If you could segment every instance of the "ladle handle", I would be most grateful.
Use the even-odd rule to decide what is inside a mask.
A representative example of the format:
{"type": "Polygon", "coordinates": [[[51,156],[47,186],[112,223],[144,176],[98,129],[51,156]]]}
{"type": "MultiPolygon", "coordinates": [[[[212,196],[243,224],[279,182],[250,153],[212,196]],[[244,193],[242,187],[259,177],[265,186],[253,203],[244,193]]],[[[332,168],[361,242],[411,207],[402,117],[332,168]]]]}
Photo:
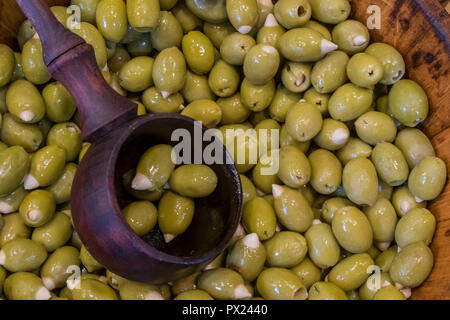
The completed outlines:
{"type": "Polygon", "coordinates": [[[75,99],[79,111],[84,139],[92,142],[120,124],[137,117],[137,105],[114,91],[105,80],[97,64],[93,48],[80,37],[66,28],[58,21],[49,8],[45,0],[16,0],[38,34],[42,44],[44,62],[47,66],[49,73],[65,87],[75,99]]]}

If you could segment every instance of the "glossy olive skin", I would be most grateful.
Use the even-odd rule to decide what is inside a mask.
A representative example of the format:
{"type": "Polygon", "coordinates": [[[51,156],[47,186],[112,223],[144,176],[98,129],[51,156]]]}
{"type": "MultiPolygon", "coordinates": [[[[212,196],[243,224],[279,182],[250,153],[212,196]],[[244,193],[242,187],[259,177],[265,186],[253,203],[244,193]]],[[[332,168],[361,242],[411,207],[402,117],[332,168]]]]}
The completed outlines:
{"type": "Polygon", "coordinates": [[[244,34],[248,34],[257,23],[258,21],[258,4],[256,0],[226,0],[226,12],[229,20],[233,27],[241,33],[244,34]]]}
{"type": "Polygon", "coordinates": [[[132,0],[127,2],[127,14],[128,20],[131,26],[140,31],[149,31],[158,25],[159,19],[160,5],[159,0],[132,0]]]}
{"type": "Polygon", "coordinates": [[[372,90],[357,87],[349,83],[340,87],[334,92],[330,98],[328,106],[329,112],[333,119],[341,121],[349,121],[355,119],[367,111],[372,104],[373,94],[372,90]]]}
{"type": "Polygon", "coordinates": [[[111,288],[107,285],[102,282],[95,279],[81,279],[79,288],[72,289],[73,300],[118,300],[116,292],[111,288]]]}
{"type": "Polygon", "coordinates": [[[437,157],[426,157],[414,168],[411,171],[408,181],[408,187],[410,191],[417,199],[424,200],[432,200],[439,196],[444,187],[447,174],[447,170],[445,162],[437,157]]]}
{"type": "Polygon", "coordinates": [[[308,298],[310,300],[348,300],[346,293],[339,287],[333,283],[329,282],[325,282],[319,281],[312,285],[309,291],[308,298]]]}
{"type": "Polygon", "coordinates": [[[378,193],[378,182],[376,170],[374,166],[370,160],[363,158],[356,158],[347,163],[344,168],[342,175],[342,181],[344,189],[349,199],[353,202],[360,205],[373,205],[377,199],[378,193]]]}
{"type": "Polygon", "coordinates": [[[205,35],[199,31],[192,31],[183,37],[182,42],[182,49],[188,65],[191,70],[198,74],[205,74],[210,71],[214,64],[214,49],[213,45],[209,39],[205,35]]]}
{"type": "Polygon", "coordinates": [[[96,59],[98,65],[101,70],[106,66],[107,60],[107,50],[106,43],[102,35],[97,28],[93,25],[89,23],[85,22],[80,22],[80,28],[73,28],[74,33],[75,33],[81,37],[89,44],[93,47],[95,53],[96,59]]]}
{"type": "Polygon", "coordinates": [[[183,102],[183,97],[180,93],[176,93],[172,94],[165,99],[160,92],[155,87],[151,87],[144,91],[142,95],[142,101],[148,112],[153,113],[173,113],[181,111],[184,107],[183,102]]]}
{"type": "Polygon", "coordinates": [[[276,233],[272,238],[264,242],[264,246],[266,250],[267,258],[267,264],[272,267],[277,267],[290,268],[298,264],[303,260],[307,253],[307,246],[306,239],[301,234],[290,231],[282,231],[276,233]]]}
{"type": "Polygon", "coordinates": [[[338,286],[342,289],[346,291],[354,290],[358,288],[366,281],[370,274],[368,271],[369,266],[375,265],[372,259],[368,254],[364,253],[359,253],[361,254],[356,254],[343,259],[329,272],[328,276],[328,280],[338,286]]]}
{"type": "Polygon", "coordinates": [[[404,76],[405,72],[405,63],[402,56],[396,49],[389,45],[384,43],[379,43],[377,42],[370,45],[365,51],[365,52],[378,59],[381,63],[383,67],[383,76],[380,83],[385,85],[389,85],[393,84],[397,82],[404,76]]]}
{"type": "Polygon", "coordinates": [[[311,166],[308,159],[303,152],[294,146],[283,146],[279,152],[280,166],[278,174],[279,177],[283,183],[292,188],[298,188],[301,186],[305,185],[309,182],[311,175],[311,166]]]}
{"type": "Polygon", "coordinates": [[[47,118],[53,122],[59,123],[69,121],[71,117],[72,117],[76,110],[76,106],[75,102],[73,98],[64,87],[61,83],[57,82],[48,84],[43,90],[42,94],[45,104],[45,114],[47,118]]]}
{"type": "Polygon", "coordinates": [[[4,284],[4,292],[6,297],[11,300],[48,300],[52,297],[50,293],[44,286],[41,279],[33,273],[29,272],[17,272],[7,277],[4,284]]]}
{"type": "Polygon", "coordinates": [[[378,292],[374,295],[373,300],[406,300],[406,299],[402,292],[394,286],[390,285],[384,287],[377,291],[378,292]]]}
{"type": "Polygon", "coordinates": [[[195,207],[194,201],[188,197],[184,197],[170,191],[167,191],[162,197],[158,206],[158,224],[161,231],[165,234],[166,242],[168,242],[176,236],[184,232],[189,226],[193,218],[195,207]]]}
{"type": "Polygon", "coordinates": [[[314,138],[314,142],[320,147],[332,151],[342,148],[347,142],[350,136],[350,132],[347,126],[342,122],[332,119],[326,118],[328,119],[324,119],[323,124],[321,130],[318,135],[314,138]]]}
{"type": "Polygon", "coordinates": [[[227,63],[223,60],[218,60],[212,69],[209,74],[208,81],[209,85],[211,89],[217,96],[221,97],[225,97],[230,96],[235,93],[239,85],[239,75],[236,69],[232,66],[227,63]]]}
{"type": "MultiPolygon", "coordinates": [[[[185,84],[181,91],[182,95],[188,104],[196,100],[207,99],[211,100],[215,100],[216,98],[214,94],[209,86],[207,76],[203,75],[199,75],[187,70],[185,84]]],[[[171,99],[170,95],[167,99],[171,99]]],[[[215,102],[219,103],[218,101],[215,102]]]]}
{"type": "Polygon", "coordinates": [[[210,23],[221,23],[227,21],[227,14],[225,5],[226,1],[224,0],[187,0],[186,5],[193,13],[201,19],[206,21],[210,23]]]}
{"type": "Polygon", "coordinates": [[[29,156],[22,147],[18,146],[14,146],[4,150],[0,152],[0,195],[6,195],[12,192],[19,187],[22,181],[30,166],[29,156]]]}
{"type": "Polygon", "coordinates": [[[407,185],[405,185],[395,189],[392,194],[391,200],[394,207],[399,217],[406,215],[410,211],[416,208],[425,208],[428,201],[423,201],[419,202],[415,197],[410,191],[407,185]]]}
{"type": "Polygon", "coordinates": [[[149,232],[153,229],[157,222],[157,209],[154,204],[148,201],[136,201],[131,203],[126,207],[122,211],[124,215],[127,222],[136,234],[143,236],[149,232]]]}
{"type": "Polygon", "coordinates": [[[340,50],[345,52],[350,55],[360,52],[364,51],[369,44],[370,36],[367,27],[363,24],[358,21],[354,20],[347,20],[340,23],[333,28],[332,32],[332,36],[333,42],[337,44],[340,50]]]}
{"type": "Polygon", "coordinates": [[[53,252],[42,266],[40,274],[47,289],[52,290],[55,288],[61,288],[65,286],[68,279],[71,275],[71,269],[74,266],[79,266],[81,263],[79,256],[79,252],[76,248],[69,246],[66,246],[59,248],[53,252]]]}
{"type": "Polygon", "coordinates": [[[143,56],[134,58],[127,62],[121,69],[119,75],[119,82],[122,87],[127,90],[131,92],[139,92],[145,90],[153,85],[152,72],[154,60],[153,58],[143,56]]]}
{"type": "Polygon", "coordinates": [[[311,79],[311,65],[306,63],[292,62],[286,62],[282,70],[281,76],[281,80],[284,86],[292,92],[298,93],[306,91],[310,87],[311,79]]]}
{"type": "Polygon", "coordinates": [[[222,117],[221,124],[228,124],[241,123],[248,119],[251,113],[251,111],[246,107],[244,105],[242,101],[240,92],[228,97],[226,97],[217,99],[216,103],[218,104],[222,111],[222,117]]]}
{"type": "Polygon", "coordinates": [[[341,183],[342,177],[342,165],[334,154],[324,149],[319,149],[314,151],[310,154],[308,158],[311,165],[311,180],[310,182],[315,191],[321,194],[332,194],[338,188],[341,183]]]}
{"type": "Polygon", "coordinates": [[[6,270],[13,272],[21,272],[32,271],[39,268],[47,258],[47,253],[44,246],[39,243],[29,239],[16,238],[3,245],[1,251],[0,251],[4,259],[2,263],[6,270]]]}
{"type": "Polygon", "coordinates": [[[262,85],[266,83],[272,79],[277,73],[280,62],[280,57],[278,52],[276,48],[272,46],[264,44],[258,44],[251,47],[245,56],[243,64],[243,71],[245,76],[252,84],[257,85],[262,85]]]}
{"type": "Polygon", "coordinates": [[[352,205],[352,202],[346,198],[338,197],[332,197],[334,198],[330,198],[323,202],[321,212],[321,219],[325,221],[326,223],[331,224],[332,221],[336,212],[341,208],[352,205]]]}
{"type": "Polygon", "coordinates": [[[295,28],[288,31],[281,36],[279,44],[280,54],[286,58],[286,59],[297,62],[313,62],[319,60],[325,56],[325,55],[321,49],[322,40],[325,40],[321,33],[308,28],[295,28]],[[301,43],[303,46],[297,46],[296,43],[301,43]]]}
{"type": "Polygon", "coordinates": [[[288,110],[300,100],[301,94],[293,92],[289,90],[281,84],[279,84],[276,89],[275,93],[269,107],[269,113],[272,119],[280,122],[284,122],[287,114],[288,110]]]}
{"type": "Polygon", "coordinates": [[[309,256],[316,266],[322,268],[326,268],[334,266],[339,260],[341,251],[338,243],[333,234],[330,226],[326,223],[320,223],[316,224],[313,224],[308,230],[305,235],[307,242],[308,246],[308,250],[309,256]]]}
{"type": "Polygon", "coordinates": [[[242,102],[248,109],[254,112],[259,112],[265,110],[270,104],[272,100],[275,93],[275,83],[274,79],[271,79],[266,83],[262,85],[255,85],[251,83],[249,79],[244,78],[241,84],[240,90],[242,102]]]}
{"type": "Polygon", "coordinates": [[[264,240],[269,239],[275,234],[276,224],[276,215],[274,210],[272,206],[264,198],[260,197],[255,197],[247,202],[244,206],[243,211],[243,224],[245,229],[250,233],[256,233],[260,240],[264,240]]]}
{"type": "Polygon", "coordinates": [[[3,44],[0,44],[0,87],[2,87],[8,84],[11,80],[13,75],[15,59],[14,57],[14,53],[11,48],[3,44]]]}
{"type": "Polygon", "coordinates": [[[23,71],[27,80],[37,85],[43,84],[49,81],[51,77],[44,63],[42,53],[42,45],[39,39],[33,38],[26,42],[23,48],[22,53],[22,63],[23,71]]]}
{"type": "Polygon", "coordinates": [[[329,53],[322,59],[317,62],[313,67],[311,74],[311,82],[315,89],[320,93],[331,93],[341,86],[347,81],[347,77],[346,68],[349,61],[349,57],[345,52],[338,50],[329,53]]]}
{"type": "Polygon", "coordinates": [[[31,192],[24,198],[20,206],[19,211],[21,217],[26,225],[33,227],[39,227],[45,224],[52,219],[56,209],[56,204],[55,200],[53,196],[50,192],[43,190],[39,189],[31,192]]]}
{"type": "Polygon", "coordinates": [[[323,23],[332,24],[336,24],[345,20],[346,20],[350,13],[351,8],[349,2],[346,0],[311,0],[310,2],[312,10],[312,14],[313,18],[323,23]]]}
{"type": "Polygon", "coordinates": [[[300,102],[295,105],[288,110],[286,117],[286,127],[288,132],[294,139],[298,141],[303,142],[310,140],[316,136],[320,131],[322,127],[323,122],[322,115],[318,109],[314,106],[308,103],[300,102]]]}
{"type": "Polygon", "coordinates": [[[414,242],[403,248],[395,256],[389,271],[392,280],[401,284],[407,287],[414,288],[420,285],[427,278],[431,271],[433,266],[433,252],[421,241],[417,242],[414,242]]]}
{"type": "Polygon", "coordinates": [[[372,147],[358,138],[350,137],[348,141],[345,146],[344,146],[336,152],[336,154],[340,161],[345,165],[353,159],[360,157],[365,158],[370,158],[372,151],[372,147]]]}
{"type": "Polygon", "coordinates": [[[58,248],[62,246],[70,239],[72,235],[73,229],[70,219],[66,214],[59,212],[54,215],[54,217],[48,223],[40,227],[34,229],[32,235],[32,239],[37,242],[41,243],[44,245],[48,252],[52,252],[58,248]]]}
{"type": "Polygon", "coordinates": [[[250,298],[251,294],[245,286],[244,284],[244,280],[240,274],[233,270],[224,268],[218,268],[206,271],[201,274],[198,279],[198,288],[207,292],[214,298],[224,300],[237,299],[250,298]]]}
{"type": "Polygon", "coordinates": [[[410,169],[411,169],[418,165],[425,157],[430,156],[435,156],[435,151],[429,139],[423,132],[418,129],[414,128],[406,128],[400,131],[399,131],[395,140],[395,145],[400,149],[409,165],[410,169]]]}
{"type": "Polygon", "coordinates": [[[377,170],[378,174],[381,179],[387,183],[392,186],[397,186],[403,184],[408,178],[409,171],[407,163],[402,154],[400,150],[392,144],[385,142],[376,145],[373,150],[371,158],[377,170]]]}
{"type": "Polygon", "coordinates": [[[311,16],[311,7],[308,1],[304,0],[280,0],[275,4],[274,9],[274,14],[277,19],[285,28],[289,29],[302,26],[307,22],[308,22],[311,16]]]}
{"type": "Polygon", "coordinates": [[[16,238],[21,238],[28,239],[31,233],[30,230],[23,222],[23,221],[17,212],[12,214],[8,214],[3,217],[3,226],[0,230],[0,246],[2,246],[8,242],[16,238]]]}
{"type": "Polygon", "coordinates": [[[379,82],[382,78],[383,74],[383,68],[381,62],[376,58],[368,54],[364,53],[358,53],[351,57],[347,66],[347,74],[350,81],[356,85],[363,87],[369,88],[373,86],[379,82]]]}
{"type": "Polygon", "coordinates": [[[290,269],[292,271],[299,277],[301,281],[305,286],[305,287],[309,289],[313,284],[321,280],[321,270],[307,257],[305,257],[301,263],[294,267],[290,269]]]}
{"type": "Polygon", "coordinates": [[[152,74],[154,84],[157,89],[171,94],[181,90],[184,84],[186,71],[186,62],[184,56],[180,50],[176,46],[162,50],[156,57],[153,65],[152,74]]]}
{"type": "Polygon", "coordinates": [[[417,208],[410,211],[404,216],[400,219],[395,229],[395,240],[399,247],[403,248],[412,243],[419,241],[423,241],[428,246],[431,242],[435,231],[436,225],[436,220],[434,216],[431,212],[424,208],[417,208]]]}
{"type": "Polygon", "coordinates": [[[394,233],[396,228],[397,222],[397,216],[395,210],[390,201],[383,197],[379,197],[373,206],[367,207],[363,210],[367,217],[370,223],[371,227],[373,231],[373,237],[375,241],[384,242],[391,242],[394,238],[394,233]]]}
{"type": "Polygon", "coordinates": [[[263,269],[266,258],[266,250],[262,243],[261,244],[256,234],[249,234],[235,243],[233,247],[229,252],[226,261],[227,267],[235,270],[241,274],[245,281],[252,281],[256,279],[263,269]]]}
{"type": "Polygon", "coordinates": [[[426,119],[428,115],[429,109],[428,97],[422,87],[412,80],[400,80],[392,87],[389,93],[389,107],[394,117],[407,127],[414,127],[426,119]]]}
{"type": "Polygon", "coordinates": [[[220,46],[220,54],[222,58],[228,63],[234,65],[243,65],[245,56],[252,47],[256,44],[255,40],[252,36],[242,34],[238,32],[235,32],[225,37],[220,46]]]}
{"type": "Polygon", "coordinates": [[[79,153],[82,147],[82,143],[81,130],[76,124],[71,122],[65,123],[60,123],[53,126],[48,133],[46,142],[48,146],[57,146],[64,150],[66,154],[66,161],[72,161],[76,160],[79,153]]]}
{"type": "Polygon", "coordinates": [[[336,213],[332,221],[332,227],[333,233],[341,246],[346,250],[353,253],[364,253],[371,247],[373,240],[373,232],[369,221],[365,215],[358,209],[355,207],[350,206],[339,209],[336,213]]]}
{"type": "Polygon", "coordinates": [[[268,268],[261,272],[256,283],[256,287],[258,291],[264,299],[273,300],[304,300],[308,297],[307,290],[295,273],[290,270],[282,268],[268,268]]]}
{"type": "Polygon", "coordinates": [[[283,186],[273,185],[272,189],[272,193],[274,197],[274,205],[277,216],[279,222],[289,230],[300,232],[304,232],[311,226],[314,214],[309,204],[303,195],[296,190],[283,186]]]}
{"type": "Polygon", "coordinates": [[[184,196],[195,198],[203,198],[209,196],[215,189],[217,185],[217,177],[212,169],[205,165],[192,164],[190,165],[184,165],[177,168],[171,175],[169,182],[171,189],[184,196]]]}

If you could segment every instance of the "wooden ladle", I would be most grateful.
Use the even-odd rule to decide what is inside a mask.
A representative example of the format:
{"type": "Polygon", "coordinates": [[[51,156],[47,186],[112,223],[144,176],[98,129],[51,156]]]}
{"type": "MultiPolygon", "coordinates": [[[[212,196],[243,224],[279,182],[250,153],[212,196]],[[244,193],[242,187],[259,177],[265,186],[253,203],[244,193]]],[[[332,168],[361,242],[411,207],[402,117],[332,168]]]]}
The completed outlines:
{"type": "MultiPolygon", "coordinates": [[[[44,0],[16,0],[36,30],[42,43],[44,61],[51,75],[65,86],[74,98],[78,107],[84,139],[92,143],[79,166],[73,183],[71,197],[71,209],[75,228],[81,240],[91,254],[108,270],[132,280],[151,283],[162,283],[176,280],[202,268],[215,258],[226,248],[237,228],[241,215],[242,193],[239,175],[227,151],[223,146],[223,164],[210,164],[218,178],[218,185],[213,194],[206,198],[196,200],[194,218],[187,231],[166,244],[160,231],[156,230],[141,238],[129,227],[121,212],[121,207],[132,201],[122,186],[122,175],[137,165],[139,157],[150,146],[162,143],[176,145],[171,139],[172,130],[183,128],[189,131],[193,138],[196,127],[200,126],[203,133],[206,128],[189,118],[176,114],[154,114],[137,117],[136,104],[116,93],[105,81],[97,65],[93,48],[57,21],[44,0]]],[[[205,148],[207,143],[195,140],[205,148]]]]}

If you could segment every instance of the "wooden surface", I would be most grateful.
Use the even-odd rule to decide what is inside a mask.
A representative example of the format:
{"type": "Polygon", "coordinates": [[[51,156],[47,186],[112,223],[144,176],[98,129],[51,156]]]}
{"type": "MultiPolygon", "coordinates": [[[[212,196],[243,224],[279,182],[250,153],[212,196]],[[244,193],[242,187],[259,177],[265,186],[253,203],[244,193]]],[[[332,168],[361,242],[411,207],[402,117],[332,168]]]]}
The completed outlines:
{"type": "MultiPolygon", "coordinates": [[[[372,37],[377,41],[383,41],[394,45],[403,55],[407,64],[408,76],[421,84],[425,89],[430,98],[431,108],[431,113],[423,127],[436,149],[438,154],[446,163],[450,170],[450,108],[448,104],[450,93],[448,89],[449,79],[449,38],[450,27],[449,16],[437,0],[351,0],[353,9],[353,17],[364,23],[368,16],[365,11],[370,4],[378,5],[381,9],[381,30],[371,30],[372,37]]],[[[436,235],[431,246],[435,256],[435,265],[432,273],[427,281],[420,287],[413,290],[413,299],[450,299],[450,184],[447,183],[444,193],[436,200],[430,203],[430,208],[438,220],[436,235]]],[[[13,0],[0,0],[0,42],[18,47],[14,37],[24,17],[13,0]]],[[[50,4],[67,5],[68,0],[48,0],[50,4]]]]}
{"type": "MultiPolygon", "coordinates": [[[[450,83],[449,64],[450,50],[449,46],[450,20],[449,15],[441,4],[436,0],[351,0],[353,17],[364,23],[369,16],[366,12],[369,5],[378,5],[381,10],[381,29],[371,31],[372,40],[389,43],[402,53],[407,66],[407,77],[416,81],[424,88],[430,99],[431,114],[421,127],[431,140],[438,154],[447,164],[448,177],[450,177],[450,91],[448,87],[450,83]]],[[[432,274],[422,286],[413,290],[412,299],[450,299],[450,184],[447,183],[443,194],[430,204],[429,208],[437,218],[437,230],[431,247],[435,256],[435,264],[432,274]]]]}

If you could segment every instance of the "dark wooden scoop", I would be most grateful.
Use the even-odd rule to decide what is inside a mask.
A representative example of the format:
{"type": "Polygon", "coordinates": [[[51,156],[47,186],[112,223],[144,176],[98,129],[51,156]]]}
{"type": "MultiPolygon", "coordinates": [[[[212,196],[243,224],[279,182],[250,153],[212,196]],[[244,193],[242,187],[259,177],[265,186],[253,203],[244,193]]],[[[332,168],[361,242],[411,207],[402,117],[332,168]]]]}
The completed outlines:
{"type": "MultiPolygon", "coordinates": [[[[193,138],[195,126],[200,126],[203,133],[206,128],[186,117],[176,114],[154,114],[137,117],[136,104],[116,93],[105,81],[97,65],[93,48],[58,22],[44,0],[16,0],[36,30],[42,42],[44,61],[51,75],[65,86],[76,101],[81,120],[83,138],[92,144],[80,164],[72,187],[71,208],[75,228],[87,249],[101,264],[114,273],[132,280],[153,283],[162,283],[176,280],[200,269],[219,255],[228,245],[239,223],[241,215],[242,193],[239,175],[234,164],[214,164],[210,166],[218,176],[218,185],[213,194],[206,198],[196,200],[194,219],[186,232],[166,244],[159,229],[141,238],[129,227],[121,212],[121,208],[132,200],[122,186],[122,175],[129,170],[136,167],[140,155],[151,146],[162,143],[174,145],[171,139],[172,131],[179,128],[188,129],[193,138]]],[[[223,163],[232,163],[230,155],[223,146],[223,163]]],[[[204,149],[208,143],[198,141],[204,149]]]]}

